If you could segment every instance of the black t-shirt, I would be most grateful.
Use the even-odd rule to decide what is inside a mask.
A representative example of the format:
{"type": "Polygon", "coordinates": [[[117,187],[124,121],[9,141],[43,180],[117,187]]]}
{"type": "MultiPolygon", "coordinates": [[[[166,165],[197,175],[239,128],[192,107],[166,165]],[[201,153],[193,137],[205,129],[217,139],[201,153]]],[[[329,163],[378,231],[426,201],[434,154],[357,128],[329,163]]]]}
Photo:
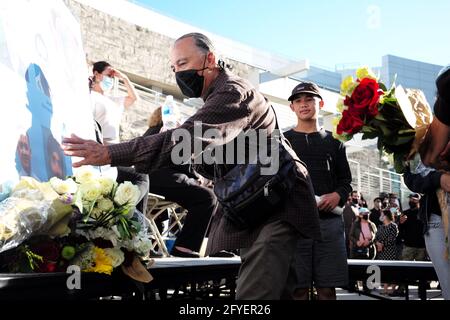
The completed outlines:
{"type": "Polygon", "coordinates": [[[374,223],[375,224],[377,228],[384,223],[380,220],[381,214],[382,211],[374,208],[370,210],[370,215],[369,217],[370,221],[374,223]]]}
{"type": "Polygon", "coordinates": [[[331,132],[321,129],[320,131],[312,133],[304,133],[291,130],[284,133],[285,136],[291,144],[293,149],[301,160],[305,162],[312,181],[315,193],[318,196],[329,193],[336,192],[340,195],[341,200],[339,204],[342,206],[346,201],[348,196],[352,189],[351,184],[352,178],[343,143],[333,138],[331,132]]]}
{"type": "Polygon", "coordinates": [[[403,223],[399,223],[399,238],[403,240],[404,245],[409,247],[420,248],[424,248],[425,244],[423,232],[424,230],[424,225],[422,221],[418,217],[418,209],[408,209],[402,213],[407,216],[407,220],[403,223]]]}

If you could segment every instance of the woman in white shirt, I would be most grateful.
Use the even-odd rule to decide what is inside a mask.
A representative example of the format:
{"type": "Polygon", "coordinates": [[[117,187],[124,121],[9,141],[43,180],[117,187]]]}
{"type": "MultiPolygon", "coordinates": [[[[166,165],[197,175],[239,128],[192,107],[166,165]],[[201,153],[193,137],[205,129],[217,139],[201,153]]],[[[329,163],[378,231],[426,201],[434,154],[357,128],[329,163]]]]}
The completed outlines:
{"type": "Polygon", "coordinates": [[[90,81],[91,94],[94,119],[98,122],[101,127],[103,136],[103,142],[107,144],[119,143],[119,130],[122,114],[125,108],[131,107],[138,98],[137,94],[133,86],[130,82],[127,76],[115,69],[106,61],[98,61],[93,64],[93,76],[90,81]],[[127,90],[127,96],[115,97],[110,94],[114,84],[114,78],[117,78],[123,82],[127,90]]]}

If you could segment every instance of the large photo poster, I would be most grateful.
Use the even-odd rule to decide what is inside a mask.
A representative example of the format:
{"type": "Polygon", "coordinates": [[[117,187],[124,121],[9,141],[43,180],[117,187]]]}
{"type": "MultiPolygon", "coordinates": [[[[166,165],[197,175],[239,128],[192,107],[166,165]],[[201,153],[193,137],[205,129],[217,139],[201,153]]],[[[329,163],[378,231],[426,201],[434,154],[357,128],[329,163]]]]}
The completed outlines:
{"type": "Polygon", "coordinates": [[[0,105],[0,183],[7,181],[17,181],[20,176],[31,176],[43,182],[54,176],[62,178],[72,174],[72,160],[63,154],[60,144],[63,136],[67,136],[73,133],[85,138],[94,138],[93,120],[89,97],[87,64],[82,46],[79,24],[62,1],[54,0],[38,1],[38,0],[0,1],[0,86],[1,90],[0,105]]]}

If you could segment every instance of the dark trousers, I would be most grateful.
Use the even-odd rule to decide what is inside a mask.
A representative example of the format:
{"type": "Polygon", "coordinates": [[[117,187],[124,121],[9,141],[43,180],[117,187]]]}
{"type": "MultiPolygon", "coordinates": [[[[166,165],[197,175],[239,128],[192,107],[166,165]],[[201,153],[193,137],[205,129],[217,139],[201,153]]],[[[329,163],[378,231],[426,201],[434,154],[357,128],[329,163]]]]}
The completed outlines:
{"type": "Polygon", "coordinates": [[[132,183],[138,187],[140,191],[140,196],[138,200],[138,203],[135,208],[145,215],[147,206],[148,196],[149,181],[149,177],[147,174],[137,173],[133,167],[117,167],[118,174],[116,180],[118,183],[122,183],[128,181],[132,183]]]}
{"type": "Polygon", "coordinates": [[[201,247],[210,219],[215,210],[217,201],[212,189],[200,186],[194,175],[191,175],[187,172],[181,172],[175,168],[164,168],[153,172],[149,175],[150,179],[150,192],[163,196],[169,201],[175,202],[188,211],[182,230],[178,234],[174,246],[178,246],[188,248],[194,251],[199,251],[201,247]]]}

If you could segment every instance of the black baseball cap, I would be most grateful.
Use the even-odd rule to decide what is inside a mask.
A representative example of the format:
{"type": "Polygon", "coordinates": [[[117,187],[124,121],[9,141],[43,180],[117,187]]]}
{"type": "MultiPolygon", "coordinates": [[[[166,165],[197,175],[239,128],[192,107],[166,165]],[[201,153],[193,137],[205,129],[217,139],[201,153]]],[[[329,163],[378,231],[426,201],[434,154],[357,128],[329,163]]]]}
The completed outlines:
{"type": "Polygon", "coordinates": [[[292,93],[288,100],[291,101],[295,100],[296,97],[301,94],[308,94],[308,93],[319,97],[319,98],[323,100],[322,96],[320,95],[320,91],[318,86],[311,82],[302,81],[304,82],[299,83],[292,91],[292,93]]]}

